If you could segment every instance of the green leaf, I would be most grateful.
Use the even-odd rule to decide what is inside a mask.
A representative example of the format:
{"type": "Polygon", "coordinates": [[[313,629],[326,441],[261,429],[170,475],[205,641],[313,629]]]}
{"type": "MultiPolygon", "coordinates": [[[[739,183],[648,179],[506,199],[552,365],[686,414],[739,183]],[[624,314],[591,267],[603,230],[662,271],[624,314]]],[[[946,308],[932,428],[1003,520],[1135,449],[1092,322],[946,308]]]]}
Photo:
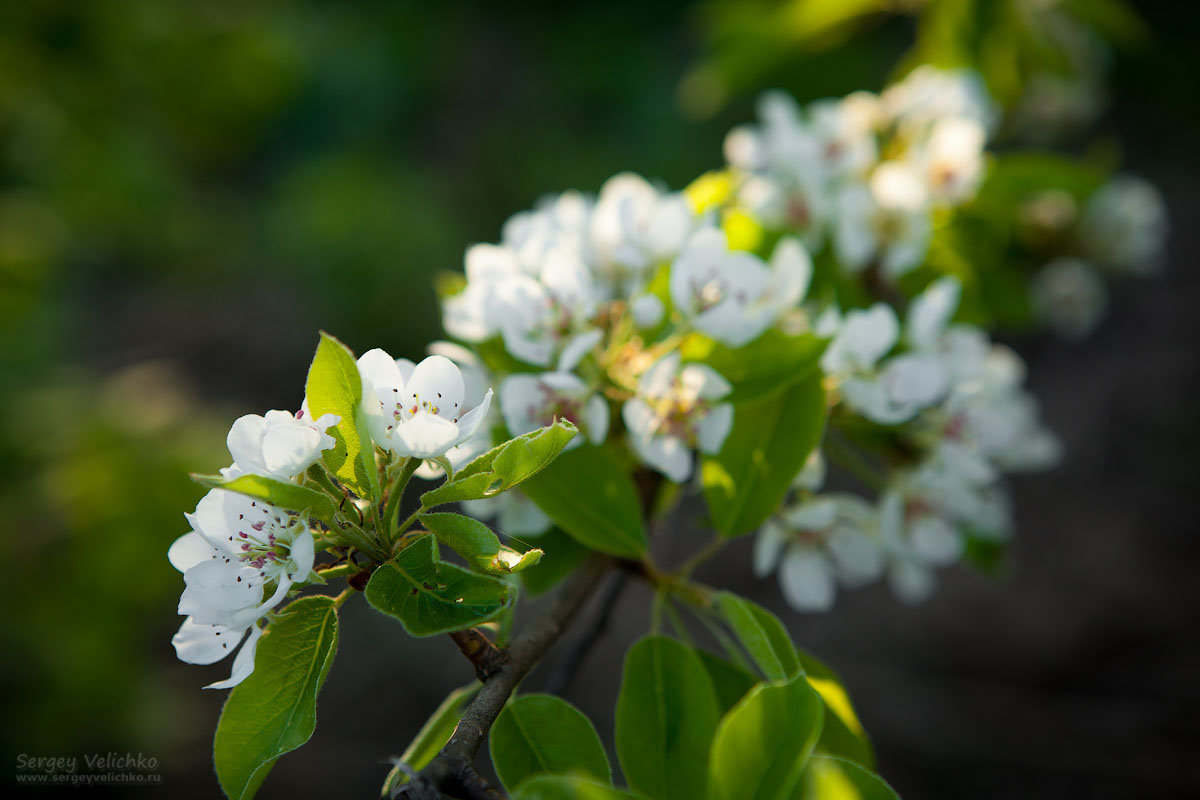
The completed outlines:
{"type": "Polygon", "coordinates": [[[725,713],[744,697],[747,692],[758,682],[758,678],[734,663],[703,650],[697,650],[696,652],[705,668],[715,691],[720,712],[725,713]]]}
{"type": "Polygon", "coordinates": [[[821,732],[823,711],[820,697],[801,675],[789,683],[760,684],[723,717],[713,738],[710,762],[710,800],[786,800],[796,788],[821,732]]]}
{"type": "Polygon", "coordinates": [[[782,503],[794,478],[802,468],[810,452],[820,442],[826,415],[820,373],[813,373],[778,395],[738,406],[732,428],[719,455],[703,457],[701,474],[704,493],[714,528],[728,537],[755,531],[782,503]]]}
{"type": "Polygon", "coordinates": [[[492,473],[501,483],[493,490],[493,494],[506,490],[534,476],[556,459],[578,433],[576,426],[567,420],[557,420],[554,424],[515,438],[500,447],[492,462],[492,473]]]}
{"type": "Polygon", "coordinates": [[[803,672],[797,652],[785,627],[779,619],[764,607],[730,592],[721,592],[717,597],[716,604],[718,611],[732,630],[738,641],[746,650],[766,678],[773,681],[788,681],[803,672]]]}
{"type": "Polygon", "coordinates": [[[490,472],[484,472],[471,475],[465,478],[458,477],[453,481],[448,481],[437,487],[422,494],[420,500],[423,508],[432,508],[446,504],[484,498],[488,496],[487,490],[495,482],[490,472]]]}
{"type": "Polygon", "coordinates": [[[899,796],[883,779],[852,761],[825,755],[813,755],[796,790],[791,796],[791,800],[900,800],[899,796]]]}
{"type": "Polygon", "coordinates": [[[219,475],[208,475],[192,474],[192,479],[205,486],[232,491],[262,500],[283,509],[301,512],[306,511],[322,521],[331,522],[338,508],[327,494],[310,488],[257,475],[249,474],[238,476],[229,481],[219,475]]]}
{"type": "Polygon", "coordinates": [[[214,739],[214,762],[219,782],[226,795],[235,800],[252,797],[277,759],[307,742],[316,727],[316,697],[331,667],[338,642],[338,618],[332,597],[310,596],[293,601],[273,621],[258,643],[253,673],[232,690],[223,708],[214,739]]]}
{"type": "Polygon", "coordinates": [[[470,517],[452,513],[431,513],[420,515],[419,519],[437,538],[439,542],[448,546],[465,559],[471,567],[478,570],[498,574],[509,574],[519,572],[538,563],[544,552],[535,548],[522,552],[501,545],[499,539],[487,525],[470,517]]]}
{"type": "Polygon", "coordinates": [[[648,539],[642,518],[637,492],[629,476],[609,451],[601,447],[585,443],[559,457],[554,469],[545,471],[523,484],[523,491],[564,531],[581,543],[594,550],[625,558],[640,558],[645,551],[648,539]]]}
{"type": "Polygon", "coordinates": [[[731,383],[733,390],[725,399],[736,404],[752,402],[775,396],[814,371],[829,340],[810,334],[790,335],[776,329],[770,329],[753,342],[739,348],[731,348],[701,334],[692,334],[680,345],[684,360],[702,362],[713,368],[731,383]]]}
{"type": "Polygon", "coordinates": [[[419,516],[420,522],[437,537],[439,542],[449,547],[465,559],[470,565],[479,569],[487,569],[502,548],[499,539],[487,525],[470,517],[453,513],[426,513],[419,516]]]}
{"type": "Polygon", "coordinates": [[[705,667],[693,650],[675,640],[664,637],[647,637],[634,644],[627,654],[616,710],[616,749],[626,780],[634,791],[656,800],[690,800],[705,797],[709,748],[719,717],[716,695],[705,667]]]}
{"type": "Polygon", "coordinates": [[[353,354],[347,347],[335,338],[323,332],[308,374],[306,385],[306,397],[309,409],[314,419],[328,413],[340,416],[340,421],[331,432],[337,444],[333,449],[325,451],[323,458],[326,465],[342,483],[361,497],[376,499],[380,493],[374,448],[359,409],[362,392],[361,380],[353,354]]]}
{"type": "Polygon", "coordinates": [[[521,579],[526,590],[532,597],[542,594],[555,586],[585,560],[591,551],[557,527],[553,527],[547,532],[536,537],[529,537],[544,552],[539,562],[533,567],[522,572],[521,579]]]}
{"type": "Polygon", "coordinates": [[[491,497],[509,489],[537,474],[558,457],[564,448],[578,432],[577,428],[568,420],[556,420],[553,424],[506,441],[474,459],[457,472],[452,480],[422,495],[421,500],[423,508],[430,508],[447,503],[491,497]]]}
{"type": "Polygon", "coordinates": [[[821,697],[825,710],[825,723],[817,749],[822,752],[846,758],[870,768],[875,766],[875,755],[870,739],[858,718],[849,696],[839,676],[826,664],[805,651],[797,651],[809,683],[821,697]]]}
{"type": "Polygon", "coordinates": [[[545,694],[529,694],[513,700],[500,712],[489,734],[489,747],[493,765],[503,785],[511,790],[531,776],[538,774],[575,774],[591,776],[607,783],[611,781],[611,769],[606,754],[593,725],[583,713],[564,700],[545,694]]]}
{"type": "Polygon", "coordinates": [[[503,611],[508,595],[508,585],[503,581],[439,560],[434,535],[424,535],[417,538],[394,558],[380,566],[369,579],[365,592],[368,602],[378,610],[400,620],[410,635],[424,637],[465,629],[492,619],[503,611]]]}
{"type": "Polygon", "coordinates": [[[639,800],[636,796],[620,789],[582,777],[553,775],[537,775],[522,783],[512,795],[513,800],[639,800]]]}
{"type": "MultiPolygon", "coordinates": [[[[457,689],[450,693],[429,718],[400,757],[399,762],[415,771],[424,768],[437,754],[450,738],[460,719],[464,708],[480,689],[478,682],[457,689]]],[[[408,776],[397,764],[388,772],[381,793],[386,798],[400,785],[407,782],[408,776]]]]}

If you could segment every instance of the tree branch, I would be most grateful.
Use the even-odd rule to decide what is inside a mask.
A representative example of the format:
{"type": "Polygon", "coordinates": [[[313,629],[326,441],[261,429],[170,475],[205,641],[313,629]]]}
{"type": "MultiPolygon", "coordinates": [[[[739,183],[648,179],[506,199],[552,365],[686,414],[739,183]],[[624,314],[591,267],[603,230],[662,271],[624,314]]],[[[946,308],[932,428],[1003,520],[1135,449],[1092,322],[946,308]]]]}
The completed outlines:
{"type": "Polygon", "coordinates": [[[449,635],[463,654],[475,667],[476,674],[481,682],[485,682],[504,666],[506,659],[505,654],[487,637],[475,628],[469,630],[452,632],[449,635]]]}
{"type": "Polygon", "coordinates": [[[399,787],[392,797],[419,800],[439,798],[441,794],[472,800],[498,796],[479,776],[473,765],[477,753],[495,720],[521,681],[554,643],[612,565],[612,559],[598,555],[593,557],[563,584],[550,606],[515,637],[497,668],[482,682],[483,686],[467,706],[450,739],[434,759],[408,782],[399,787]]]}
{"type": "Polygon", "coordinates": [[[591,649],[606,631],[612,613],[629,578],[629,572],[621,571],[616,574],[607,587],[600,602],[600,608],[590,629],[585,632],[568,652],[561,665],[552,673],[543,690],[550,694],[560,695],[566,690],[578,669],[591,649]]]}

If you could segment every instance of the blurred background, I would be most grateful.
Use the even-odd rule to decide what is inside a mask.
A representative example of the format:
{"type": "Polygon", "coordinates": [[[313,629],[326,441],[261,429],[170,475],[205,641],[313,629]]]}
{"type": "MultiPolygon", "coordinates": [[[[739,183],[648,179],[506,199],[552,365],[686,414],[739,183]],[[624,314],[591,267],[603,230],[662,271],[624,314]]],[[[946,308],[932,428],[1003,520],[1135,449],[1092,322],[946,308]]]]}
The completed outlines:
{"type": "MultiPolygon", "coordinates": [[[[629,169],[677,188],[719,163],[725,131],[752,118],[756,94],[783,87],[803,101],[883,86],[903,63],[975,63],[1009,110],[1013,140],[1051,140],[1072,153],[1095,147],[1161,186],[1173,217],[1166,272],[1117,285],[1109,321],[1088,342],[1071,344],[1017,332],[1005,337],[1029,360],[1032,388],[1068,451],[1061,469],[1016,483],[1018,534],[1009,564],[998,578],[951,570],[931,603],[906,609],[881,587],[841,595],[832,614],[804,617],[785,610],[773,581],[752,580],[748,539],[704,575],[780,610],[800,643],[841,671],[878,750],[880,770],[906,798],[1200,797],[1200,545],[1194,500],[1200,492],[1198,242],[1200,106],[1194,9],[1169,0],[1124,5],[1106,0],[857,0],[464,4],[104,1],[0,4],[0,493],[7,606],[2,634],[3,756],[141,752],[155,756],[172,796],[214,796],[210,743],[223,695],[198,688],[228,671],[177,663],[169,643],[181,581],[164,556],[203,491],[186,474],[225,466],[224,433],[239,414],[297,406],[318,328],[334,332],[359,352],[375,345],[416,358],[440,332],[432,283],[435,271],[458,268],[467,243],[497,240],[503,219],[553,190],[597,188],[610,174],[629,169]],[[1027,97],[1046,68],[1064,78],[1032,112],[1027,97]],[[1061,6],[1087,34],[1061,36],[1043,11],[1061,6]]],[[[374,795],[387,767],[446,693],[472,677],[448,640],[408,640],[395,623],[350,602],[314,740],[278,764],[259,796],[374,795]]],[[[636,587],[624,594],[612,626],[567,692],[609,738],[623,646],[645,631],[646,596],[636,587]]],[[[98,794],[152,793],[114,786],[98,794]]]]}

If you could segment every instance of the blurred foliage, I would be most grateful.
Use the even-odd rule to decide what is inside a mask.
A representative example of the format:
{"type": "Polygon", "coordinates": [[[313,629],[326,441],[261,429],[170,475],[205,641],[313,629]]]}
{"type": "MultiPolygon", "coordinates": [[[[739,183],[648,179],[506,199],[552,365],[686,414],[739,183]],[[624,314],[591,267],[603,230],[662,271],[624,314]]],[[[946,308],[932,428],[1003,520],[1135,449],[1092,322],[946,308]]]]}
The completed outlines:
{"type": "MultiPolygon", "coordinates": [[[[903,40],[908,48],[891,77],[896,78],[923,63],[945,68],[967,67],[980,71],[993,98],[1012,115],[1008,127],[1028,137],[1046,139],[1089,123],[1103,107],[1105,78],[1112,47],[1136,48],[1148,40],[1147,28],[1124,0],[708,0],[699,6],[698,20],[705,39],[705,49],[677,87],[681,106],[699,119],[720,111],[729,99],[759,89],[775,76],[801,69],[820,70],[829,53],[842,57],[848,47],[876,53],[886,52],[903,40]]],[[[863,82],[853,88],[879,88],[873,83],[863,82]]]]}
{"type": "MultiPolygon", "coordinates": [[[[164,554],[203,490],[185,476],[227,464],[223,432],[237,414],[297,404],[316,329],[335,331],[357,349],[368,342],[414,357],[438,331],[432,273],[458,267],[466,243],[496,239],[503,218],[550,190],[594,187],[617,170],[632,169],[677,187],[719,162],[721,140],[732,123],[747,120],[752,95],[772,81],[807,99],[880,86],[913,40],[907,12],[919,14],[917,57],[983,64],[983,51],[1006,53],[973,10],[1017,8],[1018,0],[844,1],[721,0],[692,11],[687,3],[443,5],[373,0],[352,4],[217,0],[191,4],[136,0],[43,0],[0,4],[0,387],[7,401],[0,422],[0,507],[8,527],[0,545],[19,619],[3,627],[5,746],[29,751],[162,750],[207,738],[210,727],[188,728],[202,699],[193,671],[175,669],[170,644],[179,579],[164,554]],[[703,57],[689,73],[694,26],[706,36],[703,57]],[[684,108],[707,119],[689,123],[670,100],[678,86],[684,108]]],[[[1065,4],[1089,30],[1122,45],[1121,31],[1137,31],[1118,0],[1081,0],[1065,4]]],[[[208,771],[205,740],[193,753],[199,769],[208,771]]],[[[1012,51],[1022,65],[1042,51],[1012,51]]]]}

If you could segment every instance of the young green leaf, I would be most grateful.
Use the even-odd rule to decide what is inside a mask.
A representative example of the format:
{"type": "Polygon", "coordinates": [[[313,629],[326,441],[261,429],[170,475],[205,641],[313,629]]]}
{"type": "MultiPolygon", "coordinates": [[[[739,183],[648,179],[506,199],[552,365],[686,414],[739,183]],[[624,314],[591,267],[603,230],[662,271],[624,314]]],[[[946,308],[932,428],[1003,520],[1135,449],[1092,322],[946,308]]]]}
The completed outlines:
{"type": "Polygon", "coordinates": [[[606,754],[593,725],[584,714],[567,702],[547,694],[529,694],[514,699],[503,709],[493,725],[489,735],[489,748],[494,768],[504,786],[512,790],[530,777],[539,774],[569,774],[586,775],[607,783],[611,781],[611,769],[606,754]]]}
{"type": "Polygon", "coordinates": [[[790,335],[771,328],[754,341],[740,348],[731,348],[700,334],[691,334],[681,345],[684,361],[699,361],[713,368],[731,383],[733,391],[724,399],[736,404],[751,403],[777,395],[814,371],[828,341],[813,334],[790,335]]]}
{"type": "Polygon", "coordinates": [[[849,800],[900,800],[899,795],[880,777],[852,761],[825,755],[814,755],[805,770],[796,791],[790,796],[790,800],[827,800],[831,798],[845,798],[849,800]]]}
{"type": "Polygon", "coordinates": [[[424,637],[465,629],[492,619],[504,610],[508,595],[508,585],[503,581],[439,560],[434,535],[424,535],[417,538],[394,558],[380,566],[369,579],[365,592],[368,602],[378,610],[400,620],[410,635],[424,637]]]}
{"type": "Polygon", "coordinates": [[[476,682],[452,691],[432,714],[400,757],[399,763],[391,769],[385,779],[381,795],[387,798],[400,785],[408,781],[407,773],[398,765],[402,764],[415,771],[424,768],[437,754],[450,738],[461,717],[464,708],[479,690],[480,684],[476,682]]]}
{"type": "Polygon", "coordinates": [[[310,411],[315,419],[329,412],[338,415],[341,421],[330,431],[337,445],[323,454],[324,462],[342,483],[361,497],[374,498],[379,496],[378,476],[373,445],[359,409],[362,392],[361,380],[353,354],[347,347],[335,338],[323,332],[308,374],[306,385],[306,397],[310,411]]]}
{"type": "Polygon", "coordinates": [[[742,699],[745,695],[758,681],[757,677],[730,661],[703,650],[695,650],[705,668],[712,683],[718,703],[719,710],[722,714],[726,712],[742,699]]]}
{"type": "Polygon", "coordinates": [[[310,488],[257,475],[247,474],[228,480],[219,475],[206,475],[192,474],[193,480],[205,486],[232,491],[262,500],[283,509],[300,512],[307,511],[314,517],[328,523],[332,521],[336,508],[332,500],[327,494],[310,488]]]}
{"type": "Polygon", "coordinates": [[[553,587],[587,558],[591,551],[557,527],[552,527],[549,531],[534,538],[530,537],[544,553],[536,565],[520,573],[523,586],[530,595],[536,596],[545,592],[553,587]]]}
{"type": "Polygon", "coordinates": [[[491,472],[482,472],[463,477],[458,477],[453,481],[448,481],[433,489],[422,494],[420,498],[422,507],[427,509],[447,504],[483,498],[488,496],[488,489],[495,482],[491,472]]]}
{"type": "Polygon", "coordinates": [[[868,768],[874,768],[875,760],[873,746],[859,719],[839,676],[826,664],[805,651],[799,650],[798,655],[809,683],[820,696],[825,708],[825,723],[817,749],[821,752],[849,759],[868,768]]]}
{"type": "Polygon", "coordinates": [[[522,435],[502,443],[474,459],[456,472],[453,479],[422,495],[421,500],[424,509],[449,503],[495,496],[525,481],[542,470],[559,456],[563,449],[579,430],[568,420],[556,420],[553,424],[522,435]]]}
{"type": "Polygon", "coordinates": [[[729,592],[721,592],[717,597],[716,608],[732,630],[738,641],[746,650],[767,679],[773,681],[786,681],[803,672],[796,650],[784,625],[774,614],[756,603],[729,592]]]}
{"type": "Polygon", "coordinates": [[[621,687],[616,708],[616,749],[626,780],[634,791],[653,800],[688,800],[705,797],[709,748],[719,717],[716,695],[704,666],[693,650],[677,641],[664,637],[647,637],[634,644],[626,656],[621,687]]]}
{"type": "Polygon", "coordinates": [[[584,777],[555,775],[536,775],[521,784],[512,795],[513,800],[640,800],[634,795],[608,785],[584,777]]]}
{"type": "Polygon", "coordinates": [[[501,545],[498,537],[487,525],[470,517],[453,513],[426,513],[419,516],[420,522],[435,535],[440,543],[449,547],[466,560],[470,565],[479,569],[486,569],[500,551],[501,545]]]}
{"type": "Polygon", "coordinates": [[[645,551],[648,539],[636,490],[628,475],[606,449],[590,444],[583,444],[559,457],[553,469],[544,471],[523,484],[523,491],[564,531],[589,548],[619,557],[640,558],[645,551]]]}
{"type": "Polygon", "coordinates": [[[578,433],[576,426],[567,420],[557,420],[554,424],[515,438],[500,447],[493,460],[491,470],[500,483],[493,494],[506,490],[534,476],[556,459],[566,446],[578,433]]]}
{"type": "Polygon", "coordinates": [[[462,557],[476,570],[498,574],[509,574],[521,571],[538,563],[543,553],[536,548],[521,552],[501,545],[499,539],[488,526],[472,518],[452,513],[431,513],[420,515],[419,519],[437,538],[439,542],[448,546],[462,557]]]}
{"type": "Polygon", "coordinates": [[[761,684],[755,688],[722,718],[713,739],[709,764],[711,800],[788,800],[796,789],[821,732],[823,711],[820,698],[803,677],[799,675],[789,683],[761,684]]]}
{"type": "Polygon", "coordinates": [[[324,596],[311,596],[296,600],[277,616],[259,642],[253,674],[232,690],[222,710],[214,741],[214,762],[219,782],[226,795],[233,800],[243,800],[253,796],[278,757],[308,742],[315,728],[317,695],[331,667],[338,641],[338,617],[332,599],[324,596]]]}
{"type": "Polygon", "coordinates": [[[744,404],[737,408],[732,429],[719,454],[703,457],[701,472],[704,495],[714,528],[724,535],[735,536],[753,532],[779,507],[812,449],[819,443],[825,423],[824,394],[818,373],[814,373],[796,383],[779,395],[744,404]]]}

